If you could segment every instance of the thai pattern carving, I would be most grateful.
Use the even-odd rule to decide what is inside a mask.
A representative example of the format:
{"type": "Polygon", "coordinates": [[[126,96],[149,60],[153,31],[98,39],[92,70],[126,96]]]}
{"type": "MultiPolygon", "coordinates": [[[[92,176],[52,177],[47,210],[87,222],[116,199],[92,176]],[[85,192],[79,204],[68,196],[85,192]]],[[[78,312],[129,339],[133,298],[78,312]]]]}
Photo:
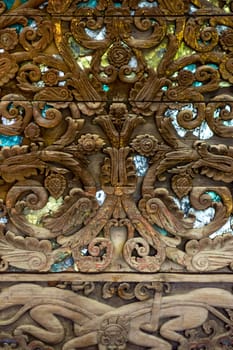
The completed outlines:
{"type": "Polygon", "coordinates": [[[231,191],[233,154],[232,141],[232,97],[230,92],[232,81],[232,5],[223,1],[143,1],[139,0],[109,1],[31,0],[26,2],[20,1],[13,5],[3,2],[1,9],[0,30],[0,145],[1,227],[0,250],[3,271],[23,270],[40,272],[71,271],[91,272],[112,271],[166,272],[175,270],[205,272],[232,268],[232,196],[231,191]],[[208,210],[210,219],[205,222],[203,218],[208,210]],[[202,223],[197,221],[202,213],[202,223]]]}

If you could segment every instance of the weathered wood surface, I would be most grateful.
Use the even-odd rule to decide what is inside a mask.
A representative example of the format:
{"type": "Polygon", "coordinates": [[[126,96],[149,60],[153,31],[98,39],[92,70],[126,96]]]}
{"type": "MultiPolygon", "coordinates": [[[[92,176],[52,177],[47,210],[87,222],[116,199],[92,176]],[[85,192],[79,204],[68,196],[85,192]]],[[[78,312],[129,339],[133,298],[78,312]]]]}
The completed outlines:
{"type": "Polygon", "coordinates": [[[34,282],[36,281],[41,282],[45,282],[58,283],[59,281],[70,282],[80,281],[81,282],[114,282],[118,283],[123,282],[150,282],[173,283],[181,282],[182,283],[204,283],[208,285],[210,283],[233,283],[233,275],[230,273],[225,274],[223,273],[200,274],[180,273],[155,273],[151,274],[145,273],[103,273],[93,274],[79,273],[62,272],[58,273],[32,274],[34,273],[1,273],[1,282],[34,282]]]}
{"type": "Polygon", "coordinates": [[[233,218],[232,207],[233,153],[233,101],[232,94],[233,72],[233,1],[219,0],[87,0],[24,0],[7,1],[0,1],[0,278],[0,349],[37,350],[72,350],[77,349],[98,350],[228,350],[233,348],[233,274],[233,218]]]}
{"type": "Polygon", "coordinates": [[[60,282],[53,284],[27,283],[9,284],[2,287],[0,295],[0,308],[2,316],[0,322],[1,328],[0,343],[3,348],[8,346],[18,349],[61,349],[65,350],[78,349],[98,349],[102,350],[117,349],[151,349],[155,350],[184,349],[198,349],[202,348],[215,349],[223,349],[230,348],[233,342],[232,333],[232,311],[233,305],[232,284],[217,285],[212,283],[194,285],[190,284],[185,285],[154,282],[127,283],[111,282],[65,282],[60,282]]]}
{"type": "Polygon", "coordinates": [[[64,271],[87,272],[192,272],[231,271],[233,239],[232,232],[232,204],[231,183],[233,178],[232,111],[232,45],[233,21],[230,4],[216,1],[118,1],[65,1],[51,0],[47,2],[34,0],[23,3],[3,4],[1,9],[0,30],[1,142],[3,146],[0,151],[1,234],[0,243],[1,268],[2,272],[60,272],[64,271]]]}

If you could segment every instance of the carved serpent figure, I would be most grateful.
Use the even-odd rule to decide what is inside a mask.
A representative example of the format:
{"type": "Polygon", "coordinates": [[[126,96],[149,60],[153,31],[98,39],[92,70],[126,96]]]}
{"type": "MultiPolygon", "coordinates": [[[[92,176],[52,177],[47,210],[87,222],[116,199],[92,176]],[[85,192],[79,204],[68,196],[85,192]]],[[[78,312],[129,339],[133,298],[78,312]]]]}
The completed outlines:
{"type": "Polygon", "coordinates": [[[179,332],[201,326],[208,318],[210,312],[227,324],[231,324],[231,320],[226,317],[217,308],[233,309],[233,295],[228,291],[218,288],[201,288],[182,294],[162,297],[159,312],[159,319],[170,319],[162,324],[159,331],[160,335],[144,332],[143,325],[152,321],[151,313],[153,302],[152,298],[145,301],[136,302],[116,308],[86,297],[80,296],[69,290],[63,290],[53,287],[44,287],[33,284],[26,284],[22,283],[3,289],[0,294],[0,310],[6,314],[8,308],[11,314],[6,317],[1,316],[0,327],[12,324],[18,320],[28,311],[34,323],[15,326],[13,334],[29,334],[38,339],[51,344],[56,344],[65,340],[65,329],[59,317],[63,317],[73,322],[75,337],[65,342],[62,350],[70,350],[98,344],[100,350],[119,349],[124,349],[124,342],[128,342],[141,346],[145,346],[153,350],[171,350],[172,346],[168,341],[177,341],[182,348],[185,344],[186,340],[179,332]],[[109,331],[112,337],[117,335],[121,322],[130,324],[127,328],[128,334],[122,339],[120,344],[108,346],[102,340],[105,333],[109,331]],[[17,311],[12,314],[10,308],[17,307],[17,311]],[[116,319],[115,323],[111,320],[116,319]]]}

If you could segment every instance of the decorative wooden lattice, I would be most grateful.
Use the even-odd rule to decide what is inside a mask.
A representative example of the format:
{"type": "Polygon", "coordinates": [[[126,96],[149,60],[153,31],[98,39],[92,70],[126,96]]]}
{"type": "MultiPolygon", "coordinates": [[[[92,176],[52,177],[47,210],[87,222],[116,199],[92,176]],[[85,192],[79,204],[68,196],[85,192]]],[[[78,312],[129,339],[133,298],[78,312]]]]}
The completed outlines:
{"type": "Polygon", "coordinates": [[[0,1],[0,170],[0,249],[2,285],[0,296],[0,349],[55,349],[71,350],[80,348],[107,350],[140,349],[166,350],[231,349],[233,345],[233,296],[231,291],[233,256],[232,182],[233,178],[233,99],[232,95],[233,71],[233,0],[50,0],[8,1],[0,1]],[[193,274],[191,278],[189,273],[209,273],[207,277],[193,274]]]}

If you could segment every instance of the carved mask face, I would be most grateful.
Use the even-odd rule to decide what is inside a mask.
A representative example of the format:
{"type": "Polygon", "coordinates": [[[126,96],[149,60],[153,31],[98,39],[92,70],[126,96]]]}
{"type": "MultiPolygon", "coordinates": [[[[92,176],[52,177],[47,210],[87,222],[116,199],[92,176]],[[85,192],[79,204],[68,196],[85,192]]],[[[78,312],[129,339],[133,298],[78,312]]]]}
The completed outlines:
{"type": "Polygon", "coordinates": [[[105,328],[104,331],[99,334],[99,345],[98,343],[99,350],[122,350],[126,349],[126,345],[127,339],[126,332],[119,325],[115,324],[116,325],[111,325],[105,328]]]}
{"type": "Polygon", "coordinates": [[[110,108],[109,114],[112,121],[115,126],[121,127],[125,121],[126,117],[126,116],[128,113],[126,106],[122,103],[113,103],[110,108]]]}

